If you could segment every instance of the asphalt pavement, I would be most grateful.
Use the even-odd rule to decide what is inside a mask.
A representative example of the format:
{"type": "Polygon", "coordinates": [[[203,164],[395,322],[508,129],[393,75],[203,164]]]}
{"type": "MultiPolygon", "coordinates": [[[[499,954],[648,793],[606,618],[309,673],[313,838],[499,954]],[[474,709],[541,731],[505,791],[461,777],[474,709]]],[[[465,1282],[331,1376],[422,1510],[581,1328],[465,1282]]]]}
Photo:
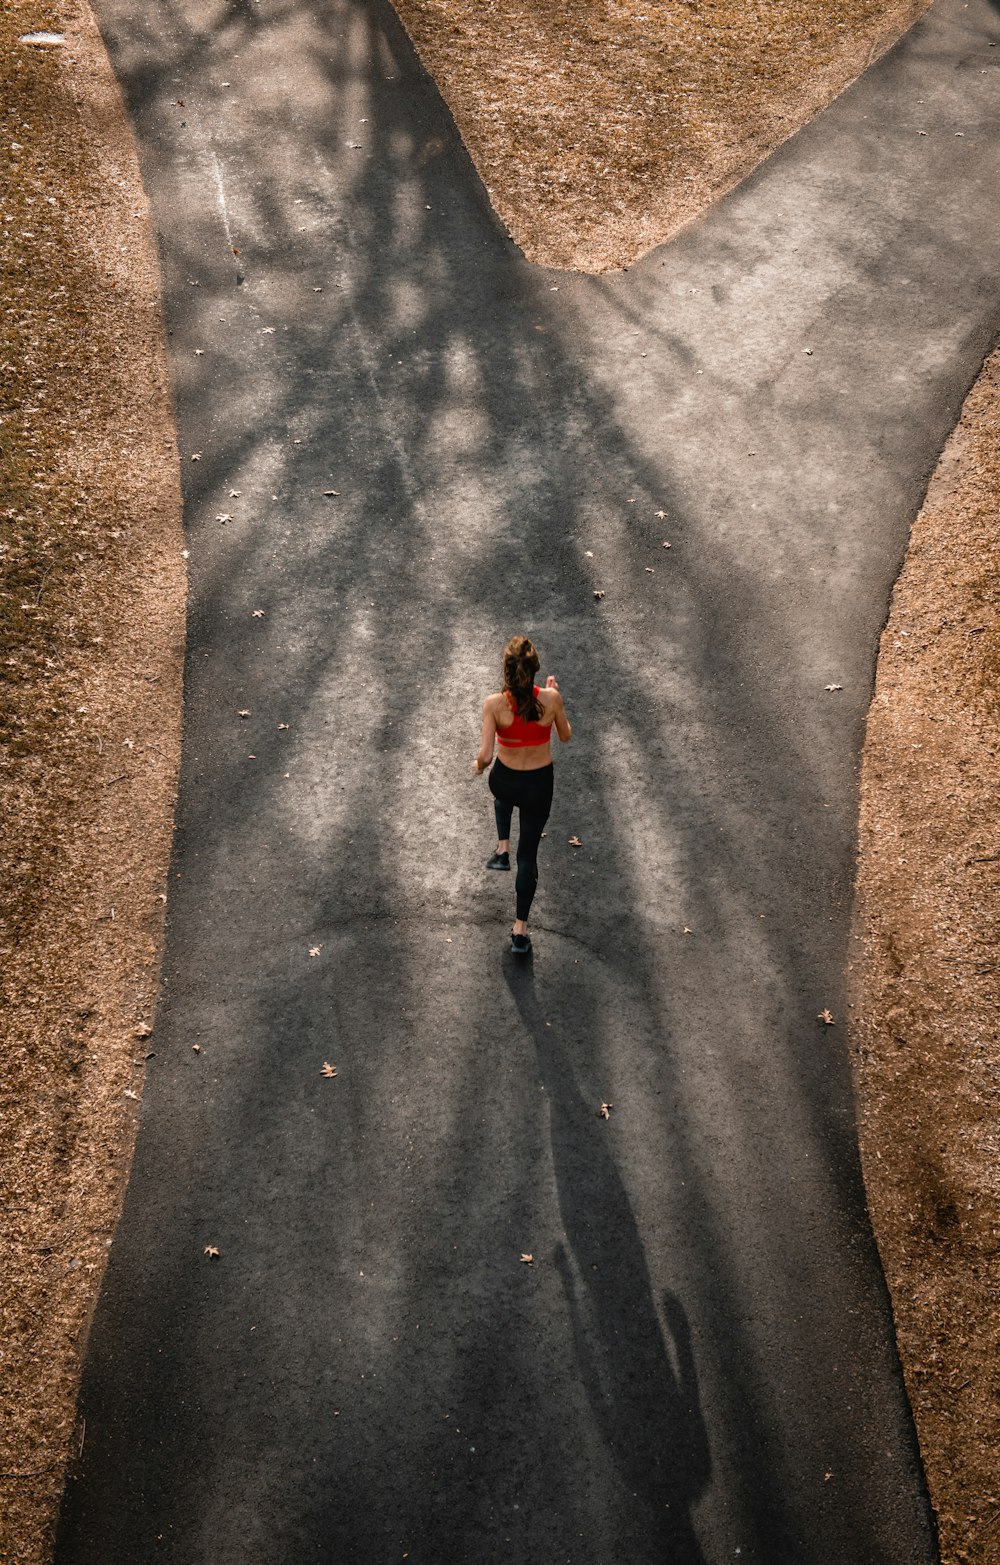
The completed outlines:
{"type": "Polygon", "coordinates": [[[939,0],[898,47],[705,217],[622,275],[589,278],[531,267],[501,227],[433,84],[382,0],[99,0],[96,10],[132,111],[161,247],[185,490],[191,581],[185,734],[163,981],[132,1177],[91,1335],[81,1400],[86,1439],[61,1515],[57,1565],[541,1562],[545,1565],[930,1565],[934,1531],[860,1175],[844,1034],[858,767],[879,631],[924,484],[1000,323],[1000,16],[989,0],[939,0]],[[507,954],[513,879],[482,870],[495,842],[486,784],[471,777],[482,697],[496,687],[502,643],[524,630],[561,683],[575,738],[559,755],[528,964],[507,954]]]}

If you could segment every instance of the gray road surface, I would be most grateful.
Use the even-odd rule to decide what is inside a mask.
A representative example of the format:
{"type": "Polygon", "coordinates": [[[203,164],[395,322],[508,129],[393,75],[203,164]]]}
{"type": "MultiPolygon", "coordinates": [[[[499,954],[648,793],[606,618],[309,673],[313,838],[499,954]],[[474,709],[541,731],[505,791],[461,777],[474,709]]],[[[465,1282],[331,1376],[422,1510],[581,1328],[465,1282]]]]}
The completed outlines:
{"type": "Polygon", "coordinates": [[[843,1036],[858,763],[879,630],[924,483],[1000,320],[999,16],[988,0],[940,0],[900,46],[701,222],[621,276],[594,278],[533,269],[500,228],[441,102],[382,0],[101,0],[97,9],[134,115],[162,247],[192,559],[187,714],[164,983],[133,1175],[91,1341],[82,1399],[87,1441],[62,1514],[58,1565],[540,1562],[544,1565],[927,1565],[935,1556],[932,1527],[860,1178],[843,1036]],[[577,737],[560,756],[527,967],[505,954],[513,887],[481,868],[494,843],[486,786],[468,777],[482,696],[495,686],[501,643],[526,629],[561,682],[577,737]]]}

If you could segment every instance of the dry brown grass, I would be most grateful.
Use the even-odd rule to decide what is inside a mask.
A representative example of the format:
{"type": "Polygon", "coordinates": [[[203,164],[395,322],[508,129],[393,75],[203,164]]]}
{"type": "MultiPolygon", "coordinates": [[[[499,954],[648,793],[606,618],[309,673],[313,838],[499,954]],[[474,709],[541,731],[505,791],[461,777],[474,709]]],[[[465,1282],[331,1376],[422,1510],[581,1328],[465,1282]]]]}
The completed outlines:
{"type": "Polygon", "coordinates": [[[525,255],[539,264],[597,272],[620,269],[694,217],[837,95],[926,8],[928,0],[769,0],[768,4],[720,0],[397,0],[396,9],[446,98],[495,205],[525,255]]]}
{"type": "Polygon", "coordinates": [[[854,974],[856,1069],[866,1185],[894,1307],[898,1338],[948,1565],[995,1565],[1000,1558],[1000,1274],[995,1260],[1000,1249],[1000,947],[998,921],[1000,873],[1000,440],[1000,351],[996,352],[971,391],[918,516],[881,643],[875,698],[869,716],[864,762],[857,932],[862,956],[854,974]]]}
{"type": "Polygon", "coordinates": [[[0,130],[13,154],[0,211],[5,235],[0,330],[0,811],[5,825],[0,851],[0,1150],[2,1314],[0,1318],[0,1557],[29,1565],[45,1560],[73,1425],[79,1350],[127,1170],[145,1049],[134,1033],[153,1013],[178,746],[183,594],[179,495],[159,313],[159,280],[138,173],[89,12],[74,1],[8,0],[0,16],[0,130]],[[46,51],[17,43],[20,33],[43,28],[68,32],[70,46],[46,51]]]}

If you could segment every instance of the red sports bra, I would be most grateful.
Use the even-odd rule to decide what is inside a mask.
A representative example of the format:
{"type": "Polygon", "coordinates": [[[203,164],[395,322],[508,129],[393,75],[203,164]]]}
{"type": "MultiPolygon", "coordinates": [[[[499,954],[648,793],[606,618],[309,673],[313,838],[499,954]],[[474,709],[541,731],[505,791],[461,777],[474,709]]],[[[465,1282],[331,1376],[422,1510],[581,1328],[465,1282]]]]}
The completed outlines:
{"type": "MultiPolygon", "coordinates": [[[[514,712],[513,722],[504,729],[497,728],[497,743],[506,747],[528,747],[546,744],[550,741],[552,725],[524,719],[517,713],[516,704],[510,691],[505,692],[509,704],[514,712]]],[[[534,686],[533,691],[536,701],[539,695],[539,686],[534,686]]]]}

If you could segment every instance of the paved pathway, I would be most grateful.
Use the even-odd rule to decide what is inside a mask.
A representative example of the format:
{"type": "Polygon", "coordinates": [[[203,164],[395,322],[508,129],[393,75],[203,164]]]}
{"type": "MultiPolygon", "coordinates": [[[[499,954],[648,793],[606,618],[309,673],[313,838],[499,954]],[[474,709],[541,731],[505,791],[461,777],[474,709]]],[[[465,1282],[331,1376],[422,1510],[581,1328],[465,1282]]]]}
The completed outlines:
{"type": "Polygon", "coordinates": [[[99,15],[132,104],[163,251],[192,557],[187,720],[164,983],[134,1171],[91,1341],[83,1395],[87,1443],[62,1516],[58,1565],[276,1565],[507,1561],[601,1565],[919,1565],[935,1558],[927,1504],[859,1174],[843,1035],[857,771],[877,637],[921,489],[1000,319],[1000,120],[996,115],[1000,19],[987,0],[942,0],[890,56],[701,222],[621,276],[594,279],[532,269],[499,228],[441,103],[381,0],[99,0],[99,15]],[[515,967],[503,948],[512,887],[480,869],[492,843],[486,788],[467,772],[502,641],[523,627],[560,677],[578,737],[557,763],[557,801],[544,848],[533,966],[515,967]]]}

